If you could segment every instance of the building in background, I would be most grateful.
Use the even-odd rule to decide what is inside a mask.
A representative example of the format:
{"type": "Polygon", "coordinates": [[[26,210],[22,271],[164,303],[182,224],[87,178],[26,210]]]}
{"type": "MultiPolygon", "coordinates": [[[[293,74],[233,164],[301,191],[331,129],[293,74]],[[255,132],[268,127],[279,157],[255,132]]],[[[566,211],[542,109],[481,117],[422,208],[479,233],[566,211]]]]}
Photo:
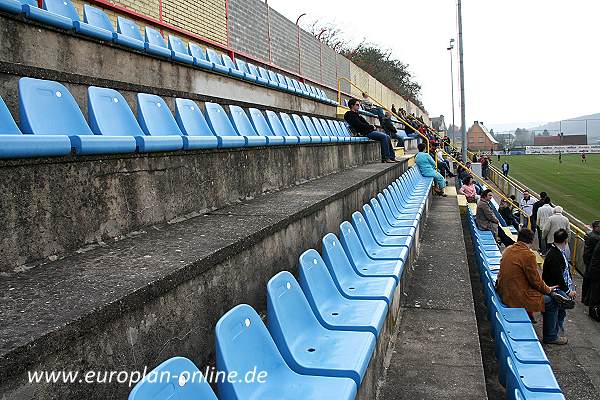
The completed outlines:
{"type": "Polygon", "coordinates": [[[491,149],[496,150],[500,150],[500,144],[492,135],[482,122],[478,121],[474,121],[473,125],[468,129],[467,134],[467,144],[469,150],[480,151],[488,151],[491,149]]]}
{"type": "Polygon", "coordinates": [[[534,137],[534,146],[549,146],[572,145],[587,145],[587,135],[561,135],[545,136],[539,135],[534,137]]]}

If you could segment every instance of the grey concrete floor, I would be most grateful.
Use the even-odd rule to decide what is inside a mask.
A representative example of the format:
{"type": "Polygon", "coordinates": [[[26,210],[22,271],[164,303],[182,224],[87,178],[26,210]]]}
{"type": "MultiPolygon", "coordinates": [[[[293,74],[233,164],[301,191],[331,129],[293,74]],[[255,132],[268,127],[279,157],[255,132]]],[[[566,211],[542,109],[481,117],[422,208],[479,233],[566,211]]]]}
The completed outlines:
{"type": "Polygon", "coordinates": [[[377,396],[379,400],[404,399],[487,399],[484,371],[472,294],[471,283],[459,212],[455,195],[445,198],[434,198],[421,242],[421,249],[407,289],[402,319],[398,329],[394,351],[384,380],[377,396]]]}

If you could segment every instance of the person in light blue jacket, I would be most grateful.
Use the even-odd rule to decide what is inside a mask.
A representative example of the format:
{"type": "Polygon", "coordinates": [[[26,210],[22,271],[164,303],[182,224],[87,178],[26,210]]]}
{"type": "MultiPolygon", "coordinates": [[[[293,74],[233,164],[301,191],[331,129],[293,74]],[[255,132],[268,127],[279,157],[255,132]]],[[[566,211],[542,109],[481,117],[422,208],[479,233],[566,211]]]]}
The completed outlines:
{"type": "Polygon", "coordinates": [[[427,146],[425,143],[419,143],[418,147],[419,153],[415,157],[415,161],[418,168],[421,174],[426,177],[433,177],[437,187],[433,187],[436,194],[446,197],[444,190],[446,183],[445,179],[440,173],[436,171],[435,166],[435,162],[433,158],[426,152],[427,146]]]}

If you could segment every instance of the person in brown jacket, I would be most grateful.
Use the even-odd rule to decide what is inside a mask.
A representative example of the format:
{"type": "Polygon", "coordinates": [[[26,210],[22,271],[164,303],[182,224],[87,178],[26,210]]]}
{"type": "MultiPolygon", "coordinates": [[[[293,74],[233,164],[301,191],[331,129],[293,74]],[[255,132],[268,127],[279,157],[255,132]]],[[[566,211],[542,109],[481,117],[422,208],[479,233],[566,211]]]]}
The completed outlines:
{"type": "Polygon", "coordinates": [[[554,290],[557,286],[550,287],[545,284],[537,267],[536,258],[530,249],[534,239],[534,234],[530,229],[524,228],[519,231],[517,243],[505,249],[502,257],[496,286],[496,290],[502,300],[508,307],[525,308],[529,314],[542,311],[543,315],[543,342],[550,344],[567,344],[566,338],[558,337],[558,306],[552,295],[554,290]]]}
{"type": "Polygon", "coordinates": [[[481,230],[488,231],[492,231],[497,242],[501,242],[506,246],[514,245],[514,241],[507,236],[502,229],[499,228],[499,221],[496,216],[491,207],[491,202],[493,195],[491,189],[486,189],[481,194],[477,207],[476,215],[475,219],[477,227],[481,230]]]}

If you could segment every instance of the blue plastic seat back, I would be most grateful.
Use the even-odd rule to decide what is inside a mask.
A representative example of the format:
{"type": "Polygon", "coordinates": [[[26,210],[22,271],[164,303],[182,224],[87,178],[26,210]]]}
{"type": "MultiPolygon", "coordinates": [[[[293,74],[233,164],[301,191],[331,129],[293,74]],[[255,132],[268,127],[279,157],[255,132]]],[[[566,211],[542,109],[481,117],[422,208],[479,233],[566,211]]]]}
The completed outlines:
{"type": "Polygon", "coordinates": [[[177,98],[175,102],[176,106],[176,120],[181,130],[185,135],[192,136],[209,136],[214,137],[214,134],[208,124],[201,110],[193,100],[187,99],[177,98]]]}
{"type": "Polygon", "coordinates": [[[150,44],[153,45],[164,48],[167,48],[165,41],[163,37],[159,31],[153,28],[146,26],[145,29],[145,41],[150,44]]]}
{"type": "MultiPolygon", "coordinates": [[[[227,67],[233,70],[239,70],[239,68],[237,66],[230,57],[230,56],[226,54],[222,54],[223,64],[227,67]]],[[[239,71],[243,72],[245,71],[241,70],[239,71]]]]}
{"type": "Polygon", "coordinates": [[[287,271],[282,271],[270,279],[267,285],[267,311],[269,323],[269,329],[276,343],[291,342],[293,338],[303,334],[303,332],[322,329],[299,285],[293,275],[287,271]]]}
{"type": "Polygon", "coordinates": [[[0,135],[16,135],[21,134],[21,132],[14,120],[3,99],[0,96],[0,135]]]}
{"type": "MultiPolygon", "coordinates": [[[[269,81],[273,82],[271,78],[268,71],[263,67],[258,67],[258,70],[259,76],[269,81]]],[[[275,84],[276,82],[276,81],[274,82],[275,84]]]]}
{"type": "Polygon", "coordinates": [[[218,136],[238,136],[239,134],[233,126],[230,119],[223,109],[219,104],[207,102],[206,101],[205,105],[207,120],[208,123],[213,132],[218,136]]]}
{"type": "Polygon", "coordinates": [[[216,51],[210,48],[206,48],[208,60],[217,65],[219,65],[224,66],[223,59],[216,51]]]}
{"type": "Polygon", "coordinates": [[[307,129],[309,134],[313,136],[324,136],[324,135],[321,128],[319,123],[319,127],[316,127],[315,124],[311,118],[305,115],[301,117],[307,129]]]}
{"type": "Polygon", "coordinates": [[[131,20],[118,16],[117,19],[117,32],[143,42],[144,40],[139,28],[135,22],[131,20]]]}
{"type": "Polygon", "coordinates": [[[300,256],[299,263],[300,263],[299,272],[301,286],[309,302],[315,311],[319,309],[324,304],[330,300],[340,298],[341,296],[335,285],[335,283],[327,268],[324,261],[319,253],[313,249],[309,249],[300,256]]]}
{"type": "Polygon", "coordinates": [[[299,82],[295,79],[291,79],[292,84],[295,89],[299,92],[301,93],[302,92],[299,82]]]}
{"type": "MultiPolygon", "coordinates": [[[[297,130],[300,134],[302,136],[311,136],[311,134],[309,131],[302,118],[296,114],[292,114],[292,118],[297,130]]],[[[314,125],[313,128],[314,135],[318,135],[317,134],[314,130],[314,125]]]]}
{"type": "Polygon", "coordinates": [[[194,363],[188,359],[183,357],[175,357],[166,360],[149,373],[139,382],[135,386],[128,396],[128,400],[174,400],[172,399],[185,400],[199,399],[206,400],[218,400],[208,383],[194,363]]]}
{"type": "Polygon", "coordinates": [[[263,77],[263,76],[259,74],[259,70],[258,69],[254,64],[245,62],[240,60],[243,63],[245,63],[249,73],[253,75],[264,79],[268,79],[268,75],[267,77],[263,77]]]}
{"type": "Polygon", "coordinates": [[[242,108],[238,106],[230,105],[229,110],[231,115],[231,119],[239,135],[244,136],[256,136],[258,135],[248,117],[246,113],[242,108]]]}
{"type": "Polygon", "coordinates": [[[335,136],[342,137],[343,135],[343,133],[339,130],[339,126],[337,125],[336,121],[330,120],[325,121],[327,122],[330,128],[330,129],[335,136]]]}
{"type": "Polygon", "coordinates": [[[130,107],[124,98],[118,91],[108,88],[92,87],[88,87],[88,114],[90,127],[95,134],[102,135],[114,135],[145,136],[137,121],[130,107]]]}
{"type": "Polygon", "coordinates": [[[249,108],[250,117],[253,125],[258,135],[267,136],[276,136],[271,129],[264,116],[261,111],[255,108],[249,108]]]}
{"type": "Polygon", "coordinates": [[[329,233],[323,237],[322,242],[323,247],[322,252],[325,263],[332,276],[334,276],[336,281],[346,278],[355,279],[356,277],[351,264],[346,253],[345,252],[341,243],[334,233],[329,233]]]}
{"type": "Polygon", "coordinates": [[[53,13],[66,17],[74,21],[80,21],[80,19],[76,9],[71,1],[72,0],[44,0],[42,8],[53,13]]]}
{"type": "Polygon", "coordinates": [[[277,81],[278,81],[280,85],[287,86],[289,89],[290,87],[286,81],[286,77],[285,77],[280,73],[276,73],[277,81]]]}
{"type": "MultiPolygon", "coordinates": [[[[374,238],[364,217],[360,212],[357,211],[352,214],[352,227],[360,237],[360,241],[363,243],[366,248],[373,248],[378,246],[378,245],[374,238]]],[[[340,226],[341,237],[347,237],[347,242],[354,240],[354,238],[350,238],[352,235],[347,232],[348,231],[344,232],[344,227],[340,226]]],[[[344,222],[343,224],[348,222],[344,222]]]]}
{"type": "Polygon", "coordinates": [[[280,119],[275,112],[270,110],[266,110],[267,120],[273,134],[279,136],[291,136],[286,130],[283,125],[280,119]]]}
{"type": "Polygon", "coordinates": [[[169,35],[168,40],[168,44],[170,49],[178,53],[183,53],[181,54],[189,55],[188,47],[182,39],[178,37],[173,35],[169,35]]]}
{"type": "Polygon", "coordinates": [[[93,135],[77,103],[66,87],[57,82],[24,77],[19,80],[19,114],[22,133],[61,135],[71,136],[76,135],[93,135]]]}
{"type": "Polygon", "coordinates": [[[300,136],[300,134],[298,131],[291,118],[288,114],[282,112],[280,114],[283,125],[288,135],[293,136],[300,136]]]}
{"type": "Polygon", "coordinates": [[[325,119],[321,118],[319,120],[326,135],[331,136],[337,136],[337,134],[333,131],[331,129],[328,123],[325,119]]]}
{"type": "Polygon", "coordinates": [[[174,135],[181,136],[182,134],[172,114],[164,100],[160,97],[152,94],[138,93],[137,97],[138,101],[138,118],[141,127],[145,134],[155,136],[161,136],[174,135]]]}
{"type": "Polygon", "coordinates": [[[102,10],[98,8],[93,7],[87,4],[85,4],[83,9],[84,21],[85,22],[93,26],[107,30],[113,33],[116,32],[107,14],[102,10]]]}
{"type": "Polygon", "coordinates": [[[205,61],[209,61],[207,57],[206,50],[202,47],[195,43],[189,42],[188,44],[189,50],[189,54],[195,58],[201,60],[205,61]]]}
{"type": "MultiPolygon", "coordinates": [[[[266,371],[270,376],[274,376],[278,370],[289,370],[266,327],[260,317],[252,307],[244,303],[235,307],[223,315],[217,323],[215,328],[216,350],[216,366],[219,371],[251,371],[255,368],[259,371],[266,371]]],[[[251,398],[256,389],[251,385],[235,380],[231,383],[219,381],[219,395],[221,399],[240,399],[251,398]]]]}
{"type": "Polygon", "coordinates": [[[274,82],[279,83],[278,77],[276,73],[274,71],[270,70],[266,71],[268,72],[269,79],[274,82]]]}
{"type": "Polygon", "coordinates": [[[236,67],[237,69],[246,74],[252,74],[249,69],[248,65],[245,61],[238,58],[237,57],[235,61],[236,67]]]}

